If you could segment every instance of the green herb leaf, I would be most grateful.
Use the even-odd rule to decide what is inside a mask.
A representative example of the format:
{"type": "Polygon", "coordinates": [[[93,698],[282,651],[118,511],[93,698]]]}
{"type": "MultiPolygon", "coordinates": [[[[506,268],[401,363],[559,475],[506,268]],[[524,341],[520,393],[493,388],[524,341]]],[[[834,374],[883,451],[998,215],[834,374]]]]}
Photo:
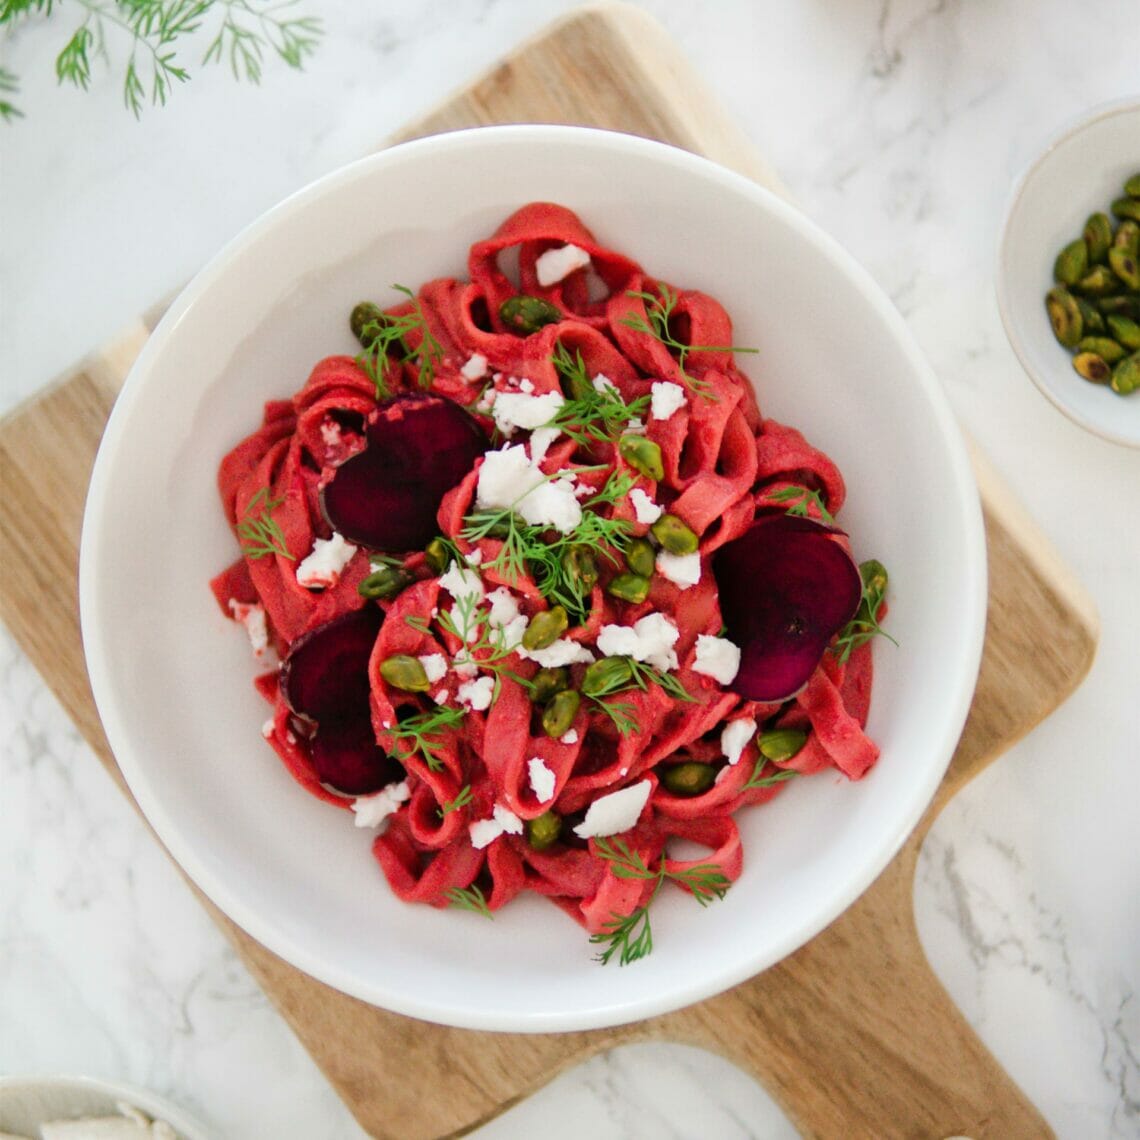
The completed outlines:
{"type": "Polygon", "coordinates": [[[458,810],[472,802],[473,798],[473,792],[470,785],[465,785],[453,800],[443,802],[438,810],[442,818],[454,811],[458,810]]]}
{"type": "Polygon", "coordinates": [[[690,389],[705,399],[712,399],[711,386],[708,382],[689,374],[685,369],[688,355],[693,352],[758,353],[758,349],[745,347],[686,344],[676,339],[669,325],[679,300],[677,296],[664,282],[656,282],[657,294],[644,291],[628,291],[627,296],[641,299],[646,304],[646,317],[637,316],[624,318],[621,323],[627,327],[655,338],[676,355],[680,375],[690,389]]]}
{"type": "Polygon", "coordinates": [[[572,395],[545,426],[559,429],[582,447],[589,447],[592,443],[616,440],[626,429],[630,420],[641,418],[650,407],[651,398],[648,394],[627,403],[616,386],[602,386],[600,391],[595,388],[579,351],[572,357],[567,349],[559,343],[555,347],[553,363],[572,395]]]}
{"type": "Polygon", "coordinates": [[[781,504],[791,504],[786,507],[786,513],[793,516],[811,518],[809,507],[814,506],[818,512],[820,521],[830,526],[835,524],[835,519],[828,510],[819,492],[798,486],[790,486],[767,495],[769,501],[781,504]]]}
{"type": "Polygon", "coordinates": [[[375,385],[377,401],[388,398],[390,394],[384,375],[385,366],[394,353],[401,363],[412,363],[417,368],[419,385],[429,389],[434,379],[435,369],[444,356],[442,345],[430,330],[417,297],[408,287],[396,284],[392,287],[405,295],[413,305],[412,312],[397,315],[385,314],[364,324],[360,338],[365,350],[357,357],[357,361],[375,385]],[[418,340],[410,341],[411,334],[418,334],[418,340]]]}
{"type": "Polygon", "coordinates": [[[793,769],[781,769],[774,766],[770,767],[767,759],[761,755],[755,761],[753,771],[747,782],[742,786],[741,791],[746,791],[751,789],[772,787],[795,777],[801,773],[793,769]]]}
{"type": "Polygon", "coordinates": [[[473,884],[467,888],[453,887],[444,892],[450,906],[478,913],[489,919],[494,917],[487,903],[486,897],[479,886],[473,884]]]}
{"type": "Polygon", "coordinates": [[[880,626],[878,616],[884,601],[888,584],[888,575],[884,566],[876,560],[868,560],[859,566],[863,587],[859,606],[854,617],[840,632],[832,648],[840,663],[846,663],[853,651],[877,636],[883,636],[897,646],[898,642],[880,626]]]}
{"type": "Polygon", "coordinates": [[[652,952],[653,942],[648,903],[637,908],[628,915],[624,916],[615,913],[611,921],[606,924],[602,931],[591,936],[590,942],[594,944],[605,944],[607,948],[595,958],[603,965],[607,964],[615,954],[619,955],[619,965],[624,966],[648,956],[652,952]]]}
{"type": "Polygon", "coordinates": [[[407,718],[395,724],[388,730],[395,739],[397,747],[396,758],[404,762],[418,753],[431,771],[439,771],[444,767],[440,752],[443,742],[442,736],[448,730],[457,728],[462,725],[465,713],[461,708],[441,705],[430,710],[407,718]]]}
{"type": "Polygon", "coordinates": [[[272,517],[272,512],[283,503],[284,499],[270,500],[268,488],[264,488],[250,499],[242,519],[236,529],[243,553],[254,560],[273,555],[277,555],[296,562],[296,557],[289,552],[281,528],[272,517]]]}

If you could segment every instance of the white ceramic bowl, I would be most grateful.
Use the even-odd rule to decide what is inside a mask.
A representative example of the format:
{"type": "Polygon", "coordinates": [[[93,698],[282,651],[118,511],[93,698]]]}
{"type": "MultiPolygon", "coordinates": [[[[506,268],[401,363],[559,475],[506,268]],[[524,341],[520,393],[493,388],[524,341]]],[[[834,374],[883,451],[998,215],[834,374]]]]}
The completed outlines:
{"type": "Polygon", "coordinates": [[[552,1031],[607,1026],[667,1011],[723,990],[783,958],[836,918],[882,870],[919,818],[944,774],[968,709],[980,656],[986,596],[984,542],[976,490],[960,436],[938,384],[895,310],[861,267],[798,212],[745,179],[684,152],[628,136],[570,128],[519,126],[456,133],[402,145],[347,167],[295,195],[246,230],[203,270],[164,317],[134,367],[111,416],[93,475],[83,535],[81,577],[83,630],[92,684],[107,735],[135,797],[174,858],[220,908],[277,954],[332,986],[390,1010],[456,1026],[513,1031],[552,1031]],[[900,645],[880,644],[870,732],[883,745],[879,766],[860,784],[827,775],[793,784],[770,808],[741,813],[747,869],[723,902],[703,910],[678,892],[663,894],[654,907],[655,952],[631,967],[599,966],[583,931],[541,898],[520,898],[489,922],[473,915],[402,904],[394,898],[368,852],[372,834],[299,790],[259,737],[266,708],[252,689],[249,646],[213,603],[206,581],[236,555],[214,491],[219,458],[258,423],[263,400],[292,394],[320,356],[353,349],[345,317],[358,298],[465,269],[466,249],[524,202],[558,200],[576,209],[602,242],[639,259],[652,274],[720,297],[735,317],[737,343],[761,346],[760,358],[747,357],[765,413],[798,425],[838,461],[850,488],[842,519],[854,536],[856,556],[881,558],[893,575],[889,629],[900,645]]]}
{"type": "Polygon", "coordinates": [[[146,1090],[130,1085],[84,1076],[0,1076],[0,1132],[38,1138],[40,1126],[49,1122],[120,1116],[119,1104],[139,1109],[153,1120],[163,1121],[173,1128],[179,1140],[214,1140],[205,1128],[174,1104],[146,1090]]]}
{"type": "Polygon", "coordinates": [[[1055,137],[1014,186],[1000,244],[996,283],[999,308],[1007,335],[1026,372],[1044,395],[1077,424],[1105,438],[1127,446],[1140,447],[1140,393],[1123,398],[1104,386],[1088,383],[1072,369],[1072,355],[1055,340],[1045,308],[1045,295],[1053,283],[1053,263],[1061,248],[1081,236],[1086,219],[1097,210],[1109,213],[1110,202],[1123,195],[1122,183],[1140,169],[1140,99],[1100,106],[1055,137]]]}

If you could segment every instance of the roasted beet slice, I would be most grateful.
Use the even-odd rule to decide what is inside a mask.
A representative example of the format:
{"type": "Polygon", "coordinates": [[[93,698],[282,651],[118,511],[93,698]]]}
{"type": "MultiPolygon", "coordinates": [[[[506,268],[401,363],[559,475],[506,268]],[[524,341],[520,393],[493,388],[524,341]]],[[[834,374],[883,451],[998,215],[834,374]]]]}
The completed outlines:
{"type": "Polygon", "coordinates": [[[769,702],[783,700],[795,694],[808,680],[833,636],[856,614],[863,585],[855,562],[836,538],[837,531],[808,519],[780,512],[761,515],[741,537],[718,549],[712,563],[728,638],[741,647],[741,667],[730,688],[748,699],[769,702]]]}
{"type": "Polygon", "coordinates": [[[315,721],[322,727],[331,722],[357,720],[369,715],[368,662],[383,620],[383,613],[376,605],[369,605],[362,609],[336,618],[304,634],[293,643],[281,666],[280,683],[285,700],[294,712],[315,721]]]}
{"type": "Polygon", "coordinates": [[[458,404],[437,394],[405,393],[383,401],[370,418],[366,429],[367,447],[340,465],[322,491],[322,508],[330,524],[349,541],[376,550],[399,552],[422,548],[437,532],[436,516],[444,494],[461,481],[490,443],[475,419],[458,404]]]}
{"type": "Polygon", "coordinates": [[[386,754],[376,742],[370,718],[366,716],[346,721],[335,721],[319,725],[311,744],[311,761],[320,781],[349,795],[362,795],[377,791],[388,784],[403,778],[405,771],[399,762],[386,754]]]}

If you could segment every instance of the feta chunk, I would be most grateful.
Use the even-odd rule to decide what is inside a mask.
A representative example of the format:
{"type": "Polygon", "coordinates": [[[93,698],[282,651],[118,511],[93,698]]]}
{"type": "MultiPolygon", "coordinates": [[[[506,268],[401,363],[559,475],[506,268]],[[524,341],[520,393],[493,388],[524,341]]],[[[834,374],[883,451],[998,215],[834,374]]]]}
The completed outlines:
{"type": "Polygon", "coordinates": [[[469,833],[473,848],[483,849],[503,834],[522,834],[524,826],[520,818],[500,804],[495,804],[492,817],[469,824],[469,833]]]}
{"type": "Polygon", "coordinates": [[[504,435],[509,436],[518,428],[533,430],[549,423],[565,403],[565,397],[559,392],[550,392],[540,396],[519,393],[501,392],[494,402],[493,413],[496,425],[504,435]]]}
{"type": "Polygon", "coordinates": [[[473,570],[452,561],[447,570],[440,578],[440,586],[450,594],[455,601],[461,601],[467,598],[472,598],[477,603],[483,599],[484,593],[484,588],[481,577],[473,570]]]}
{"type": "Polygon", "coordinates": [[[351,806],[354,813],[354,825],[359,828],[378,828],[410,798],[410,790],[407,781],[401,781],[387,786],[374,794],[356,797],[351,806]]]}
{"type": "Polygon", "coordinates": [[[553,427],[539,427],[532,432],[529,443],[532,463],[537,465],[542,463],[550,447],[562,434],[560,429],[553,427]]]}
{"type": "Polygon", "coordinates": [[[608,377],[604,373],[599,373],[592,379],[592,385],[595,391],[604,396],[610,393],[620,396],[620,390],[616,384],[608,377]]]}
{"type": "Polygon", "coordinates": [[[548,478],[528,455],[523,445],[513,445],[500,450],[486,453],[481,464],[476,493],[476,507],[481,508],[511,508],[531,525],[549,526],[565,534],[574,529],[582,520],[581,507],[576,497],[572,480],[548,478]]]}
{"type": "Polygon", "coordinates": [[[517,650],[520,657],[537,662],[541,667],[554,668],[579,663],[591,664],[595,659],[594,655],[580,643],[561,637],[543,649],[528,650],[520,645],[517,650]]]}
{"type": "Polygon", "coordinates": [[[630,492],[630,500],[633,506],[636,518],[639,523],[646,525],[650,525],[657,521],[664,512],[664,508],[659,505],[641,488],[633,488],[630,492]]]}
{"type": "Polygon", "coordinates": [[[687,399],[683,387],[670,381],[658,381],[651,384],[651,415],[654,420],[667,420],[678,410],[686,405],[687,399]]]}
{"type": "Polygon", "coordinates": [[[349,543],[339,533],[335,532],[330,540],[315,539],[312,551],[300,564],[296,570],[296,579],[299,584],[309,589],[325,589],[336,585],[340,578],[342,571],[357,551],[357,547],[349,543]]]}
{"type": "Polygon", "coordinates": [[[610,624],[603,626],[598,635],[596,644],[599,651],[605,656],[626,656],[666,671],[678,667],[678,659],[673,648],[680,635],[678,628],[664,615],[655,612],[648,614],[636,622],[632,627],[610,624]]]}
{"type": "Polygon", "coordinates": [[[424,669],[428,682],[432,684],[442,679],[448,671],[447,659],[441,654],[430,654],[417,657],[424,669]]]}
{"type": "Polygon", "coordinates": [[[265,608],[259,603],[242,603],[230,597],[227,603],[233,618],[244,626],[255,658],[261,660],[268,652],[268,630],[265,608]]]}
{"type": "Polygon", "coordinates": [[[556,779],[554,772],[548,767],[541,757],[533,757],[528,761],[529,783],[539,803],[547,803],[554,798],[556,779]]]}
{"type": "Polygon", "coordinates": [[[757,732],[756,720],[749,718],[743,718],[731,722],[723,729],[720,742],[722,751],[731,766],[738,763],[744,749],[757,732]]]}
{"type": "Polygon", "coordinates": [[[582,822],[573,829],[580,838],[607,837],[629,830],[636,825],[650,795],[651,783],[648,779],[600,797],[591,803],[582,822]]]}
{"type": "Polygon", "coordinates": [[[481,379],[488,373],[488,360],[482,353],[473,353],[460,371],[462,376],[469,381],[475,381],[481,379]]]}
{"type": "Polygon", "coordinates": [[[485,711],[491,704],[494,688],[494,677],[485,675],[472,680],[464,681],[457,690],[457,699],[473,711],[485,711]]]}
{"type": "Polygon", "coordinates": [[[666,578],[684,590],[696,585],[701,579],[700,551],[678,556],[661,549],[656,555],[656,570],[666,578]]]}
{"type": "Polygon", "coordinates": [[[736,644],[726,638],[703,635],[697,637],[695,659],[692,667],[694,671],[711,677],[722,685],[728,685],[733,681],[739,670],[741,659],[741,650],[736,644]]]}
{"type": "Polygon", "coordinates": [[[577,743],[579,739],[579,735],[576,729],[569,729],[564,735],[559,738],[560,742],[566,745],[572,745],[577,743]]]}
{"type": "Polygon", "coordinates": [[[572,243],[545,251],[536,259],[535,270],[539,286],[549,287],[563,280],[574,271],[589,266],[591,262],[590,255],[584,250],[572,243]]]}

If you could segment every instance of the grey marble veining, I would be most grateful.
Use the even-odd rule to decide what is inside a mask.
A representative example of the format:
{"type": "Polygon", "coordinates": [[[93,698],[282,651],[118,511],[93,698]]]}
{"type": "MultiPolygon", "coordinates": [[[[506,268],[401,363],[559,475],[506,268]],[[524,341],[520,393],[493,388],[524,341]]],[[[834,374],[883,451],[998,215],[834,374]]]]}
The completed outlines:
{"type": "MultiPolygon", "coordinates": [[[[1140,454],[1104,444],[1069,424],[1040,398],[1016,365],[997,316],[992,287],[998,230],[1012,180],[1049,135],[1092,104],[1139,90],[1135,1],[794,0],[646,1],[808,213],[857,255],[902,311],[964,424],[1097,600],[1104,632],[1090,678],[1058,712],[957,797],[936,824],[923,850],[914,896],[920,932],[934,969],[988,1046],[1066,1140],[1140,1137],[1140,869],[1134,833],[1140,774],[1135,691],[1140,511],[1130,493],[1140,476],[1140,454]]],[[[136,124],[120,107],[117,80],[98,72],[86,96],[56,89],[50,67],[60,34],[27,25],[5,48],[5,62],[20,69],[26,121],[1,129],[0,411],[11,408],[186,279],[247,222],[300,185],[367,150],[571,5],[565,0],[427,0],[417,5],[324,0],[325,41],[302,77],[269,67],[261,90],[234,86],[223,72],[203,73],[136,124]]],[[[0,645],[0,1072],[86,1072],[145,1085],[185,1105],[230,1138],[352,1140],[363,1135],[5,632],[0,645]]],[[[796,1135],[766,1093],[726,1062],[686,1047],[644,1045],[593,1059],[477,1133],[491,1140],[522,1136],[726,1140],[796,1135]]]]}

